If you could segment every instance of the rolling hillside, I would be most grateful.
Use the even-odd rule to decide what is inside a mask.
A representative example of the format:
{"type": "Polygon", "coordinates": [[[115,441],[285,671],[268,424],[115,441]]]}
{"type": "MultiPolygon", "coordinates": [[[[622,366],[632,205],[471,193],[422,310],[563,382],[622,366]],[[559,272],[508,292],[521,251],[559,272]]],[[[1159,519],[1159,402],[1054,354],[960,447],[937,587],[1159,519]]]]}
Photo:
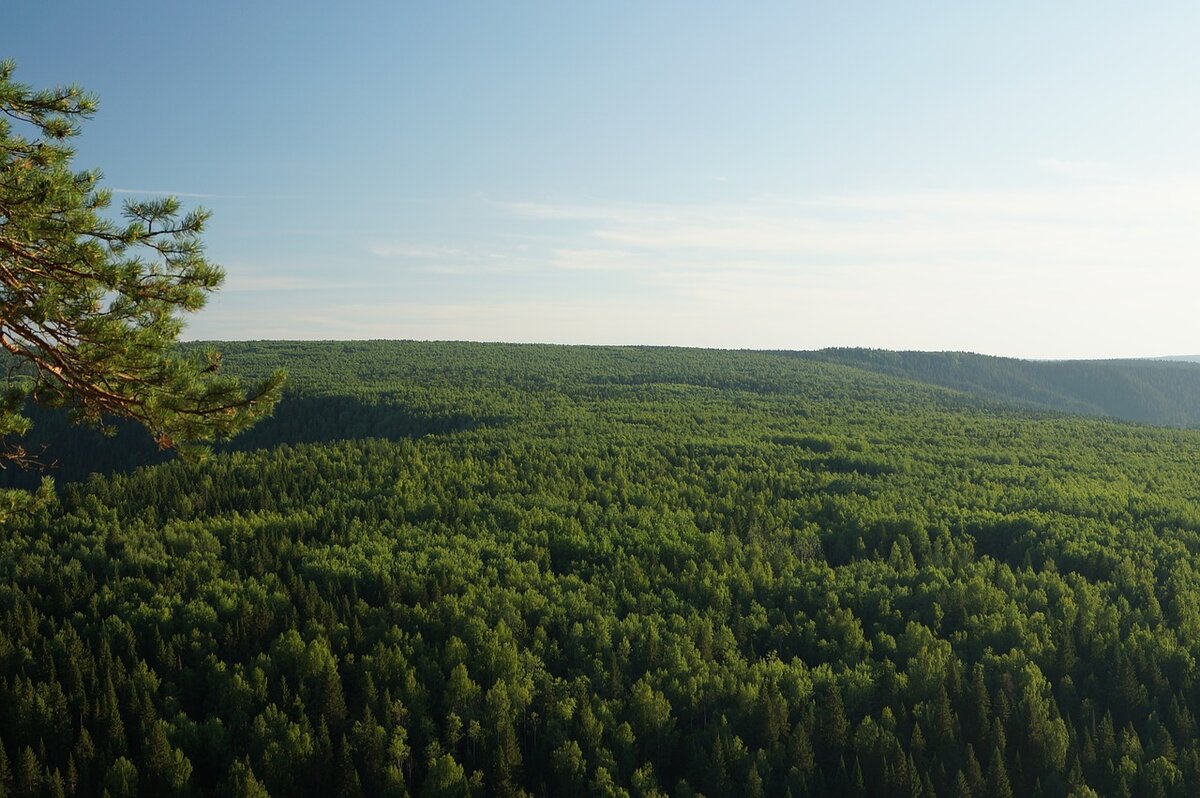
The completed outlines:
{"type": "MultiPolygon", "coordinates": [[[[197,350],[216,345],[222,350],[226,370],[253,378],[265,377],[277,363],[291,370],[287,394],[274,416],[220,449],[245,451],[278,444],[372,437],[396,439],[477,424],[463,391],[469,380],[490,380],[517,390],[535,391],[575,378],[629,383],[702,381],[706,385],[735,385],[784,393],[796,390],[813,371],[796,360],[816,361],[868,371],[889,379],[868,381],[900,393],[916,390],[908,381],[958,392],[966,396],[921,392],[939,402],[964,403],[980,407],[1015,406],[1037,411],[1115,418],[1162,426],[1200,427],[1200,364],[1149,360],[1031,361],[963,353],[836,349],[807,352],[743,352],[645,347],[561,347],[545,345],[461,344],[450,342],[256,342],[188,343],[197,350]],[[417,383],[437,389],[444,398],[438,406],[406,406],[417,383]],[[581,359],[608,373],[572,373],[570,364],[581,359]],[[671,362],[674,373],[656,373],[647,363],[661,369],[671,362]],[[478,351],[488,355],[469,363],[462,359],[478,351]],[[565,371],[548,370],[557,357],[565,371]]],[[[93,431],[68,425],[63,415],[32,409],[35,427],[26,443],[54,466],[49,472],[60,482],[78,481],[93,473],[113,473],[169,460],[138,427],[117,423],[117,446],[93,431]]],[[[34,486],[40,475],[12,470],[0,473],[0,486],[34,486]]]]}
{"type": "Polygon", "coordinates": [[[1033,361],[956,352],[918,352],[844,348],[795,353],[798,357],[836,363],[957,390],[982,398],[1067,413],[1107,417],[1165,426],[1200,427],[1200,364],[1182,360],[1103,360],[1033,361]]]}

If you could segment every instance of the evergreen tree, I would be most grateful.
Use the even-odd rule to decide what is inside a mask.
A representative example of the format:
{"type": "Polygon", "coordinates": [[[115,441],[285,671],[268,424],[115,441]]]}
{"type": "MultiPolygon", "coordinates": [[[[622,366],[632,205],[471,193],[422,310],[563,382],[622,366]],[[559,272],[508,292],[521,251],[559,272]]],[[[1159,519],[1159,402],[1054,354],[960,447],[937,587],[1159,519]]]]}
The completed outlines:
{"type": "Polygon", "coordinates": [[[973,793],[969,785],[965,774],[961,771],[957,771],[951,787],[950,795],[954,798],[972,798],[973,793]]]}
{"type": "Polygon", "coordinates": [[[46,779],[44,791],[48,798],[65,798],[66,794],[64,781],[61,772],[57,769],[55,769],[48,774],[46,779]]]}
{"type": "Polygon", "coordinates": [[[107,416],[141,421],[162,446],[229,437],[269,411],[283,380],[279,373],[245,393],[236,380],[220,376],[218,355],[198,359],[182,356],[174,347],[183,325],[180,313],[199,310],[224,278],[221,270],[205,258],[201,237],[208,214],[200,209],[184,214],[175,198],[126,202],[123,225],[103,216],[112,194],[99,188],[99,171],[72,171],[73,149],[68,142],[98,107],[95,97],[74,86],[37,91],[13,79],[15,64],[0,62],[0,348],[11,360],[4,365],[8,389],[0,399],[0,458],[27,464],[32,457],[11,438],[27,431],[31,424],[21,411],[27,396],[42,404],[70,407],[80,420],[97,423],[107,416]]]}
{"type": "Polygon", "coordinates": [[[492,731],[491,751],[492,755],[489,775],[497,795],[506,796],[517,794],[522,761],[522,757],[514,724],[514,712],[506,685],[502,682],[498,682],[488,692],[485,698],[487,724],[492,731]]]}
{"type": "Polygon", "coordinates": [[[983,793],[986,798],[1012,798],[1012,791],[1007,770],[1000,751],[997,747],[993,751],[987,772],[983,793]]]}
{"type": "Polygon", "coordinates": [[[817,730],[818,754],[824,767],[832,768],[845,745],[849,728],[849,723],[844,707],[841,692],[836,684],[831,684],[820,692],[817,699],[817,730]]]}
{"type": "Polygon", "coordinates": [[[111,798],[134,798],[138,795],[139,773],[134,763],[122,755],[115,760],[105,775],[103,782],[104,789],[111,798]]]}
{"type": "Polygon", "coordinates": [[[984,778],[982,768],[976,756],[974,746],[968,742],[966,749],[966,756],[964,776],[971,791],[976,792],[980,790],[984,782],[984,778]]]}
{"type": "Polygon", "coordinates": [[[14,792],[15,783],[12,771],[6,751],[2,740],[0,740],[0,798],[9,798],[14,792]]]}
{"type": "Polygon", "coordinates": [[[340,742],[337,770],[338,785],[335,794],[338,798],[362,798],[363,794],[361,779],[351,753],[347,740],[344,736],[340,742]]]}
{"type": "Polygon", "coordinates": [[[233,798],[269,798],[269,794],[265,786],[256,778],[248,758],[244,758],[233,763],[228,778],[228,794],[233,798]]]}
{"type": "Polygon", "coordinates": [[[36,798],[40,794],[42,779],[42,767],[31,747],[26,746],[21,749],[17,762],[15,778],[15,793],[22,798],[36,798]]]}
{"type": "Polygon", "coordinates": [[[809,731],[804,721],[795,723],[791,734],[789,756],[791,764],[801,772],[806,774],[811,772],[815,765],[814,755],[809,731]]]}

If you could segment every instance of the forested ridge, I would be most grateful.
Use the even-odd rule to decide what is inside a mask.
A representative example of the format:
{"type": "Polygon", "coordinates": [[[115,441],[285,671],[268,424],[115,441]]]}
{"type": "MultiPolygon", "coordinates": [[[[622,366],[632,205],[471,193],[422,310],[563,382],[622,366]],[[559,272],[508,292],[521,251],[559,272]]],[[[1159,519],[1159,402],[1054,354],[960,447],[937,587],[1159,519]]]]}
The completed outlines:
{"type": "Polygon", "coordinates": [[[1200,427],[1200,364],[1192,358],[1034,361],[961,352],[896,351],[852,348],[834,348],[794,353],[802,357],[838,363],[966,392],[982,398],[1069,413],[1100,416],[1167,426],[1200,427]]]}
{"type": "MultiPolygon", "coordinates": [[[[225,367],[251,377],[286,366],[292,391],[269,420],[203,462],[173,461],[60,487],[55,502],[0,527],[0,792],[16,795],[790,795],[1192,795],[1200,786],[1199,680],[1200,433],[1012,408],[862,370],[782,354],[693,350],[371,342],[223,344],[225,367]]],[[[63,461],[91,452],[79,441],[63,461]]]]}

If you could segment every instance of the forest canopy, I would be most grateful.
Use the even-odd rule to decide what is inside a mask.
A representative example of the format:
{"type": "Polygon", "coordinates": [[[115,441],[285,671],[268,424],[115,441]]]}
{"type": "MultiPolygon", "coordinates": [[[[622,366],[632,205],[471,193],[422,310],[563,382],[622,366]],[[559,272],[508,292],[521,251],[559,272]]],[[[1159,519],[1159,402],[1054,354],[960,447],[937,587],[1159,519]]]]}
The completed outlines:
{"type": "Polygon", "coordinates": [[[0,530],[0,783],[17,795],[702,795],[1188,795],[1200,781],[1200,693],[1195,664],[1200,653],[1200,433],[1001,408],[949,391],[838,365],[773,354],[669,349],[335,342],[227,345],[227,368],[252,376],[281,362],[291,370],[295,392],[246,449],[62,486],[57,502],[0,530]]]}

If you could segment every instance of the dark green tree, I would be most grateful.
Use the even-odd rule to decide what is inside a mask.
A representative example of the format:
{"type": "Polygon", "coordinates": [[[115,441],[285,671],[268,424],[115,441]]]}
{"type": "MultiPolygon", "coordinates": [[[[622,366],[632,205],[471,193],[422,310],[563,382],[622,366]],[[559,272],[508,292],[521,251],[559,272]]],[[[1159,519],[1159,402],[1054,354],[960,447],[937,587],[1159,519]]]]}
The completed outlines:
{"type": "Polygon", "coordinates": [[[983,794],[989,798],[1012,798],[1012,791],[1005,763],[998,747],[993,752],[988,769],[983,794]]]}
{"type": "Polygon", "coordinates": [[[32,798],[40,793],[41,783],[41,765],[31,747],[25,746],[21,750],[17,760],[16,787],[16,794],[22,796],[28,796],[32,798]]]}
{"type": "Polygon", "coordinates": [[[235,762],[230,771],[227,784],[228,795],[238,798],[267,798],[269,794],[265,787],[256,777],[247,758],[235,762]]]}
{"type": "Polygon", "coordinates": [[[14,793],[14,782],[13,775],[5,749],[2,739],[0,741],[0,798],[6,798],[14,793]]]}
{"type": "Polygon", "coordinates": [[[122,756],[115,761],[106,773],[103,784],[105,792],[113,798],[134,798],[138,793],[139,773],[135,765],[128,759],[122,756]]]}

